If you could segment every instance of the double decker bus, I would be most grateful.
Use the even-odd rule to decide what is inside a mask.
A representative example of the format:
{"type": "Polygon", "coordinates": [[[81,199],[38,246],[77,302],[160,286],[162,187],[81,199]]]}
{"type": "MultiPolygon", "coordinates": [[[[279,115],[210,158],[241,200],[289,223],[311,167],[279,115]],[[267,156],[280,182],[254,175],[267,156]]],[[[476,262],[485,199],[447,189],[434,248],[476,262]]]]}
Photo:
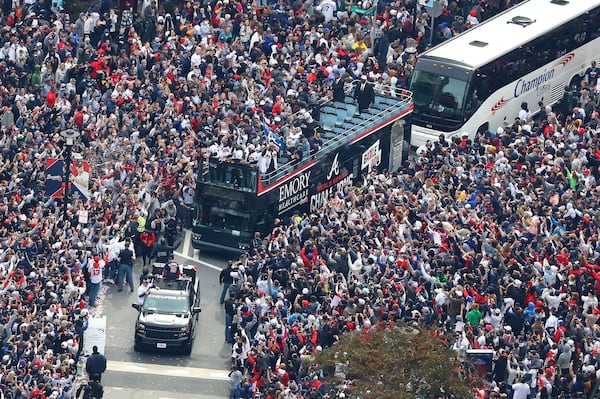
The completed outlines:
{"type": "Polygon", "coordinates": [[[377,94],[375,102],[368,111],[357,115],[351,98],[347,97],[347,103],[324,102],[321,107],[319,127],[324,142],[319,151],[296,164],[282,156],[277,170],[262,175],[257,165],[238,161],[225,161],[214,158],[205,159],[197,175],[195,206],[192,231],[192,247],[197,248],[208,247],[239,251],[247,250],[256,231],[263,236],[271,231],[275,219],[290,216],[295,212],[305,213],[317,210],[333,195],[347,185],[356,182],[373,169],[394,169],[400,166],[402,146],[404,139],[401,119],[412,111],[411,93],[404,91],[394,96],[377,94]]]}
{"type": "Polygon", "coordinates": [[[472,138],[478,134],[491,130],[495,130],[505,122],[512,123],[517,115],[523,102],[527,103],[530,110],[537,108],[537,102],[542,101],[547,105],[555,103],[562,98],[566,86],[578,84],[592,61],[600,59],[600,0],[526,0],[500,14],[425,52],[418,56],[410,87],[414,95],[414,110],[412,115],[411,145],[419,146],[443,133],[448,137],[466,133],[472,138]]]}

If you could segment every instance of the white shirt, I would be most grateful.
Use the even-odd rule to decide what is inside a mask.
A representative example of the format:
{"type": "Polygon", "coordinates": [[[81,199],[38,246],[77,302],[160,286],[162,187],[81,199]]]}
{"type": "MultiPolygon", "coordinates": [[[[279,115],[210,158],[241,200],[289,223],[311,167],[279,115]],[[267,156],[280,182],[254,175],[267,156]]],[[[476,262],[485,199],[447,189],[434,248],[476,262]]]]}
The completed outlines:
{"type": "MultiPolygon", "coordinates": [[[[120,241],[119,243],[118,239],[114,239],[111,243],[107,244],[104,245],[105,250],[109,251],[108,252],[108,256],[109,262],[114,260],[118,260],[118,257],[121,250],[125,248],[125,241],[120,241]]],[[[133,254],[133,259],[135,259],[135,251],[133,247],[134,246],[130,246],[129,250],[132,250],[133,254]]]]}
{"type": "Polygon", "coordinates": [[[201,55],[197,53],[195,53],[191,56],[190,60],[192,67],[199,67],[201,63],[201,59],[202,59],[201,55]]]}
{"type": "Polygon", "coordinates": [[[100,283],[102,281],[103,271],[105,264],[104,260],[100,259],[96,262],[94,259],[90,259],[88,263],[88,270],[90,274],[90,279],[91,283],[96,284],[100,283]]]}
{"type": "Polygon", "coordinates": [[[137,292],[138,297],[137,302],[140,305],[142,305],[148,292],[149,292],[150,288],[149,286],[144,286],[143,284],[139,286],[137,292]]]}
{"type": "Polygon", "coordinates": [[[480,24],[477,18],[473,16],[469,15],[466,18],[466,22],[470,25],[472,26],[480,24]]]}
{"type": "Polygon", "coordinates": [[[255,163],[253,162],[258,162],[260,155],[260,153],[256,151],[251,151],[253,152],[250,152],[247,158],[248,162],[250,162],[255,163]]]}
{"type": "Polygon", "coordinates": [[[546,328],[546,330],[550,328],[554,328],[556,330],[558,327],[558,317],[557,317],[552,314],[551,314],[546,321],[546,323],[544,327],[546,328]]]}
{"type": "Polygon", "coordinates": [[[331,0],[324,0],[320,5],[321,9],[321,13],[322,13],[325,19],[325,23],[326,23],[330,22],[333,18],[334,14],[337,9],[337,6],[335,2],[331,0]]]}
{"type": "Polygon", "coordinates": [[[432,149],[433,151],[434,146],[432,144],[429,148],[426,144],[422,144],[416,151],[416,154],[419,155],[430,152],[432,149]]]}
{"type": "Polygon", "coordinates": [[[583,302],[583,313],[587,313],[588,308],[594,306],[595,308],[598,304],[598,299],[593,295],[585,295],[581,297],[581,298],[583,302]]]}
{"type": "Polygon", "coordinates": [[[259,166],[259,170],[262,174],[266,174],[268,171],[269,167],[272,161],[274,165],[274,169],[277,169],[277,161],[276,154],[271,151],[266,151],[264,155],[259,156],[258,164],[259,166]]]}
{"type": "Polygon", "coordinates": [[[527,399],[530,392],[530,388],[528,384],[522,383],[517,383],[512,385],[513,393],[513,399],[527,399]]]}
{"type": "Polygon", "coordinates": [[[529,114],[527,110],[521,109],[518,114],[519,119],[523,121],[526,121],[528,117],[529,114]]]}
{"type": "Polygon", "coordinates": [[[232,155],[232,159],[239,160],[243,159],[244,157],[244,153],[242,149],[237,149],[233,151],[232,155]]]}

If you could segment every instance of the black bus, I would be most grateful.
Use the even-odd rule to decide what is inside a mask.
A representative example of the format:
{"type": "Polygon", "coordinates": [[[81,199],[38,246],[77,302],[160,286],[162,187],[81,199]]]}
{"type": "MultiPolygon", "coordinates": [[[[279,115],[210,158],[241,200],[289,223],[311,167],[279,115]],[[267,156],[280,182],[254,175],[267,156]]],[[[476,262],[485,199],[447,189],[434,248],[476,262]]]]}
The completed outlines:
{"type": "Polygon", "coordinates": [[[368,112],[357,115],[351,101],[344,104],[329,102],[321,106],[319,122],[324,143],[317,153],[297,164],[284,161],[274,172],[262,176],[256,164],[222,161],[215,158],[206,159],[197,174],[196,195],[192,234],[192,244],[193,248],[210,247],[238,251],[248,250],[255,232],[260,232],[263,237],[272,229],[274,219],[290,216],[295,212],[309,212],[317,210],[335,193],[346,185],[356,182],[373,169],[395,169],[400,166],[402,155],[403,132],[401,119],[412,111],[411,93],[404,91],[394,96],[377,93],[375,103],[368,112]]]}

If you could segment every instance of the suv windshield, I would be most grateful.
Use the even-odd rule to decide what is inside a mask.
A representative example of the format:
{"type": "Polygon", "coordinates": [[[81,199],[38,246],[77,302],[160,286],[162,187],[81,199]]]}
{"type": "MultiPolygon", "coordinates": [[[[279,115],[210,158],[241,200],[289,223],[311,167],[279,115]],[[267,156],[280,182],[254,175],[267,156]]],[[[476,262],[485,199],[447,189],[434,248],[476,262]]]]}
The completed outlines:
{"type": "Polygon", "coordinates": [[[163,295],[158,293],[156,294],[151,294],[147,296],[142,308],[143,311],[147,311],[154,312],[159,311],[162,313],[186,313],[189,308],[188,298],[184,296],[163,295]]]}

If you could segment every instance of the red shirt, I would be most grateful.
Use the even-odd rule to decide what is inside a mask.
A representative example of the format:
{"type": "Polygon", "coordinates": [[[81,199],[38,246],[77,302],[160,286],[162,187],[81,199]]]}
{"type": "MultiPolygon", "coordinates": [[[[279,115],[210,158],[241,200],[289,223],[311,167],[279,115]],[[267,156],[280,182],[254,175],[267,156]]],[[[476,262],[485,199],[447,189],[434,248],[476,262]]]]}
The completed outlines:
{"type": "Polygon", "coordinates": [[[74,117],[74,122],[75,126],[80,127],[83,125],[84,121],[84,114],[80,111],[79,110],[75,112],[74,117]]]}
{"type": "Polygon", "coordinates": [[[46,103],[48,107],[54,107],[56,103],[56,93],[54,90],[50,90],[47,95],[46,98],[46,103]]]}
{"type": "Polygon", "coordinates": [[[568,265],[569,261],[569,255],[570,254],[562,252],[564,253],[560,253],[556,256],[556,260],[560,262],[562,265],[566,267],[568,265]]]}
{"type": "Polygon", "coordinates": [[[154,245],[155,241],[155,237],[154,233],[150,232],[144,232],[140,234],[140,239],[141,243],[147,247],[151,247],[154,245]]]}

